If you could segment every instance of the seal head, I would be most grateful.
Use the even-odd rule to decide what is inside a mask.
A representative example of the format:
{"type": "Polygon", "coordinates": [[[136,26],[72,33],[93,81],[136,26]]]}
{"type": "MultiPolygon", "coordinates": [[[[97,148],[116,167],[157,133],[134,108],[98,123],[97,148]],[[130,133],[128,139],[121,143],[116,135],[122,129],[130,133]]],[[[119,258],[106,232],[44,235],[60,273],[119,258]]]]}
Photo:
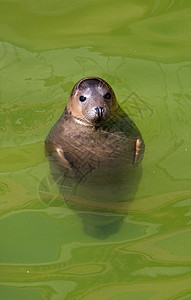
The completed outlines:
{"type": "Polygon", "coordinates": [[[110,120],[114,116],[118,106],[115,95],[110,85],[102,79],[97,77],[87,77],[89,78],[84,78],[77,82],[72,91],[68,102],[66,108],[67,112],[73,116],[76,120],[84,123],[84,125],[89,125],[98,126],[110,120]]]}

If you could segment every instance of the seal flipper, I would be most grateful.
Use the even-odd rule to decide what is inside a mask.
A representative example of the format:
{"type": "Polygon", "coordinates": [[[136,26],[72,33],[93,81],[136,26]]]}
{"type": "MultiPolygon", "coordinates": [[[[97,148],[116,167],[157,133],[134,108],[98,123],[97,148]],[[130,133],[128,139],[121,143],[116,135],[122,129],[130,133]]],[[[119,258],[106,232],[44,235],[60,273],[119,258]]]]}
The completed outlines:
{"type": "Polygon", "coordinates": [[[143,157],[144,151],[144,143],[142,139],[143,138],[138,137],[140,138],[137,138],[134,145],[133,158],[133,165],[136,166],[140,163],[143,157]]]}
{"type": "Polygon", "coordinates": [[[71,163],[68,160],[65,156],[64,153],[63,149],[62,149],[59,147],[53,142],[49,140],[46,140],[45,143],[45,154],[49,161],[55,163],[55,161],[59,164],[56,164],[56,165],[61,167],[63,172],[63,173],[67,174],[67,173],[72,171],[71,163]]]}

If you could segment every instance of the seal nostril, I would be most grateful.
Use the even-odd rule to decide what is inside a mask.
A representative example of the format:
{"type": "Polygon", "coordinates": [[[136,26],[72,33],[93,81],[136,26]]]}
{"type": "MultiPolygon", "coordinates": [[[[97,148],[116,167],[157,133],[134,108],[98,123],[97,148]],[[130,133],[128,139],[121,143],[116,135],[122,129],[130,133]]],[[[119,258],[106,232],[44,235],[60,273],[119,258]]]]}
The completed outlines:
{"type": "Polygon", "coordinates": [[[101,119],[103,115],[103,107],[97,107],[95,108],[98,118],[101,119]]]}

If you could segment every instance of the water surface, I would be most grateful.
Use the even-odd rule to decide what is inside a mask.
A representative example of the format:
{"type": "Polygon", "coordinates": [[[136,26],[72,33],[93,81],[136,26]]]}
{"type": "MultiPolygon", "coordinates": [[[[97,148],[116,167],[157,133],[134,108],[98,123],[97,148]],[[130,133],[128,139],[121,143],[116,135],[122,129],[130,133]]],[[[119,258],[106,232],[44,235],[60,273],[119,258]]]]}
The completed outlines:
{"type": "Polygon", "coordinates": [[[190,85],[191,71],[190,53],[191,23],[191,4],[187,1],[145,1],[112,1],[84,0],[71,2],[50,0],[44,1],[0,0],[0,106],[1,110],[0,127],[1,132],[0,143],[0,234],[1,238],[0,257],[0,299],[49,299],[53,300],[66,299],[141,299],[145,300],[170,299],[186,300],[191,299],[191,246],[190,223],[191,191],[190,187],[191,173],[190,169],[191,159],[190,124],[191,120],[191,89],[190,85]],[[80,218],[63,203],[55,207],[54,202],[44,203],[39,196],[39,185],[49,172],[49,167],[44,155],[43,143],[47,134],[62,112],[74,83],[84,76],[100,76],[111,84],[121,105],[134,121],[142,133],[146,146],[146,150],[143,162],[143,176],[134,200],[128,208],[121,212],[124,216],[123,224],[119,231],[102,240],[83,233],[83,225],[80,218]]]}

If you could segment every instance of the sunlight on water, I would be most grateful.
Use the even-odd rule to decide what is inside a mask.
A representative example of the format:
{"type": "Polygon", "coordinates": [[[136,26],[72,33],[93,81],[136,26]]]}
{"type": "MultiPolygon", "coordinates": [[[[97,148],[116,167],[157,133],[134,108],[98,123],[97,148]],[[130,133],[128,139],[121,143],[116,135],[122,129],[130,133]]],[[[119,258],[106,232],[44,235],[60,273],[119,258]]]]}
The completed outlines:
{"type": "Polygon", "coordinates": [[[191,196],[190,181],[191,149],[190,138],[191,116],[191,89],[190,85],[191,71],[190,52],[191,6],[187,1],[163,0],[149,1],[117,1],[84,0],[69,2],[62,0],[35,1],[11,0],[0,2],[0,83],[0,107],[1,111],[0,126],[0,208],[0,234],[1,238],[0,257],[0,294],[2,299],[49,299],[53,300],[66,299],[145,299],[169,299],[186,300],[191,298],[191,245],[190,234],[191,196]],[[135,199],[129,204],[125,204],[120,211],[114,205],[109,212],[104,212],[102,216],[118,214],[124,218],[120,229],[105,239],[84,234],[82,220],[63,201],[54,182],[49,181],[49,166],[44,155],[44,140],[50,129],[63,111],[73,85],[81,78],[87,76],[98,76],[104,78],[112,87],[122,108],[128,113],[140,130],[145,141],[146,149],[142,164],[143,174],[135,199]],[[45,190],[44,186],[48,182],[50,188],[45,190]]]}

